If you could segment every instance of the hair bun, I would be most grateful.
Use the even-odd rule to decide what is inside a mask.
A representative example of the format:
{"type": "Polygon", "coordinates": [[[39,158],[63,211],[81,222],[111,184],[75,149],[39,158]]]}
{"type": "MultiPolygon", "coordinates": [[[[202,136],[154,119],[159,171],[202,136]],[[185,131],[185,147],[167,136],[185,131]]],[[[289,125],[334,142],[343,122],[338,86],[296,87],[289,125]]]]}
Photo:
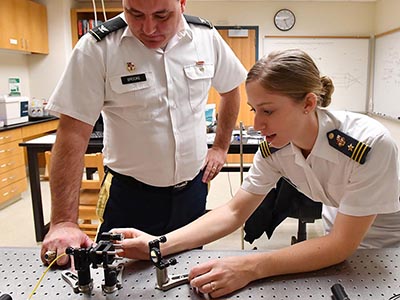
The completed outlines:
{"type": "Polygon", "coordinates": [[[331,102],[331,97],[334,91],[334,87],[333,82],[328,76],[322,76],[321,78],[322,88],[320,96],[320,106],[323,107],[327,107],[331,102]]]}

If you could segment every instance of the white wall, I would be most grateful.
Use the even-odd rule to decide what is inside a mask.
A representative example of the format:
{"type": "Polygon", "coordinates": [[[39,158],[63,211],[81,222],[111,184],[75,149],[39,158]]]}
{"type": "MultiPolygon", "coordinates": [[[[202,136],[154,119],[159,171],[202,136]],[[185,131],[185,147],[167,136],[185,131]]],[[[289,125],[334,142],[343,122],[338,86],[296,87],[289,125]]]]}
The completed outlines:
{"type": "Polygon", "coordinates": [[[374,29],[375,2],[326,2],[304,1],[300,2],[284,1],[247,1],[243,2],[239,1],[192,1],[188,0],[186,8],[186,13],[200,16],[208,19],[216,25],[259,25],[261,36],[267,35],[370,35],[374,29]],[[273,19],[276,12],[282,8],[289,8],[296,14],[296,23],[292,30],[285,33],[280,31],[274,26],[273,19]]]}
{"type": "Polygon", "coordinates": [[[33,54],[28,56],[30,81],[30,94],[32,97],[48,99],[57,83],[62,73],[69,58],[72,48],[70,18],[70,9],[72,0],[42,0],[47,7],[49,42],[49,55],[43,55],[33,54]]]}
{"type": "Polygon", "coordinates": [[[385,32],[400,27],[400,0],[378,0],[376,6],[376,16],[375,33],[377,34],[385,32]]]}
{"type": "MultiPolygon", "coordinates": [[[[379,34],[396,28],[400,28],[400,0],[378,0],[376,4],[376,16],[375,33],[379,34]]],[[[385,125],[389,129],[396,140],[397,144],[400,150],[400,122],[395,120],[391,120],[380,118],[382,117],[372,116],[376,119],[385,125]]],[[[399,105],[398,103],[393,105],[399,105]]]]}
{"type": "Polygon", "coordinates": [[[281,1],[247,1],[243,2],[237,1],[191,1],[189,0],[187,4],[186,13],[203,17],[208,19],[215,25],[228,25],[232,26],[241,25],[255,25],[259,26],[259,55],[263,54],[262,43],[263,37],[267,35],[314,36],[339,36],[343,35],[360,36],[369,36],[374,32],[375,18],[375,3],[367,2],[309,2],[305,1],[301,2],[281,1]],[[276,12],[282,8],[288,8],[292,10],[296,17],[296,24],[290,31],[286,32],[279,31],[275,26],[273,22],[273,18],[276,12]]]}
{"type": "Polygon", "coordinates": [[[0,50],[0,94],[8,94],[9,90],[8,85],[8,77],[20,77],[21,82],[20,91],[25,95],[30,96],[30,80],[28,64],[28,56],[11,51],[0,50]]]}

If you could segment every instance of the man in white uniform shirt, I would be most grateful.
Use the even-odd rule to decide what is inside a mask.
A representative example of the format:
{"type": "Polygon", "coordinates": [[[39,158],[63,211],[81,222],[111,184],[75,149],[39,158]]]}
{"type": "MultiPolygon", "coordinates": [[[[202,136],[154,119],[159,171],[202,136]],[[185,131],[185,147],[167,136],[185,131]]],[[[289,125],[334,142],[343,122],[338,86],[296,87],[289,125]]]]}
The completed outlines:
{"type": "MultiPolygon", "coordinates": [[[[183,15],[186,0],[122,0],[124,13],[81,38],[74,50],[70,61],[47,107],[51,112],[60,115],[60,123],[57,133],[57,139],[53,149],[51,177],[52,210],[50,228],[42,247],[42,257],[47,250],[53,250],[60,254],[69,246],[77,247],[90,245],[91,241],[77,226],[79,190],[83,166],[82,161],[94,123],[101,112],[104,120],[104,162],[108,170],[100,195],[98,210],[102,223],[99,232],[104,232],[116,227],[136,227],[156,235],[164,234],[190,222],[202,215],[205,210],[208,182],[216,176],[224,164],[239,109],[240,97],[238,87],[246,78],[246,71],[232,51],[209,22],[200,18],[183,15]],[[204,112],[209,90],[212,85],[221,96],[216,137],[212,148],[207,150],[205,117],[204,112]]],[[[58,261],[59,266],[68,263],[66,258],[58,261]]]]}

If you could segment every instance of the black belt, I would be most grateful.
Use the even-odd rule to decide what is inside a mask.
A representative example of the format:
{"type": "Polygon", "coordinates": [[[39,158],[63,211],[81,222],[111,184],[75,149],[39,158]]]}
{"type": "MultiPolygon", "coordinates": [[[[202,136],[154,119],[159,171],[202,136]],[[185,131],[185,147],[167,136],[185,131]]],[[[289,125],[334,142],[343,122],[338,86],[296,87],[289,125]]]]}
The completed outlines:
{"type": "Polygon", "coordinates": [[[201,174],[200,172],[193,180],[188,181],[184,181],[173,186],[161,187],[149,185],[138,180],[133,177],[121,174],[107,167],[106,170],[112,174],[114,176],[124,182],[128,184],[138,185],[139,186],[146,189],[165,191],[170,190],[177,192],[183,190],[187,187],[189,187],[191,183],[195,180],[195,178],[201,174]]]}

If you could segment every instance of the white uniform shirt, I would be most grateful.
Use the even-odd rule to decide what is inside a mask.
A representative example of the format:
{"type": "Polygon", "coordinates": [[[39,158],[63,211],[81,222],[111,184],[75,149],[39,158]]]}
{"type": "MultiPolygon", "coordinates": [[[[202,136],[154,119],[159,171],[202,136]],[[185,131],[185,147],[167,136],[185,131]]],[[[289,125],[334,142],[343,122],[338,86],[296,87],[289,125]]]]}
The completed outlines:
{"type": "Polygon", "coordinates": [[[132,34],[128,27],[110,33],[102,41],[97,42],[88,34],[81,38],[74,50],[71,59],[63,76],[51,98],[47,107],[50,111],[67,115],[93,125],[99,113],[103,109],[104,129],[104,150],[105,164],[116,172],[131,176],[145,183],[156,186],[170,186],[194,178],[201,168],[207,153],[205,110],[209,89],[211,85],[220,93],[229,92],[243,82],[247,72],[233,52],[214,28],[190,24],[190,26],[183,17],[184,30],[171,39],[165,50],[147,48],[132,34]],[[129,64],[134,70],[128,71],[129,64]]]}
{"type": "Polygon", "coordinates": [[[324,203],[323,218],[326,231],[330,230],[334,221],[336,209],[345,215],[360,216],[379,214],[373,225],[365,237],[361,247],[375,247],[400,246],[400,215],[399,194],[398,150],[394,141],[387,130],[378,122],[364,115],[347,112],[331,112],[324,109],[317,109],[319,128],[318,136],[310,155],[305,159],[299,148],[291,144],[279,150],[266,158],[262,157],[259,150],[255,156],[254,163],[242,185],[243,190],[257,194],[267,194],[275,185],[278,179],[282,176],[287,177],[303,193],[313,200],[324,203]],[[371,149],[367,156],[364,164],[358,163],[328,144],[327,132],[337,129],[349,136],[370,146],[371,149]]]}

